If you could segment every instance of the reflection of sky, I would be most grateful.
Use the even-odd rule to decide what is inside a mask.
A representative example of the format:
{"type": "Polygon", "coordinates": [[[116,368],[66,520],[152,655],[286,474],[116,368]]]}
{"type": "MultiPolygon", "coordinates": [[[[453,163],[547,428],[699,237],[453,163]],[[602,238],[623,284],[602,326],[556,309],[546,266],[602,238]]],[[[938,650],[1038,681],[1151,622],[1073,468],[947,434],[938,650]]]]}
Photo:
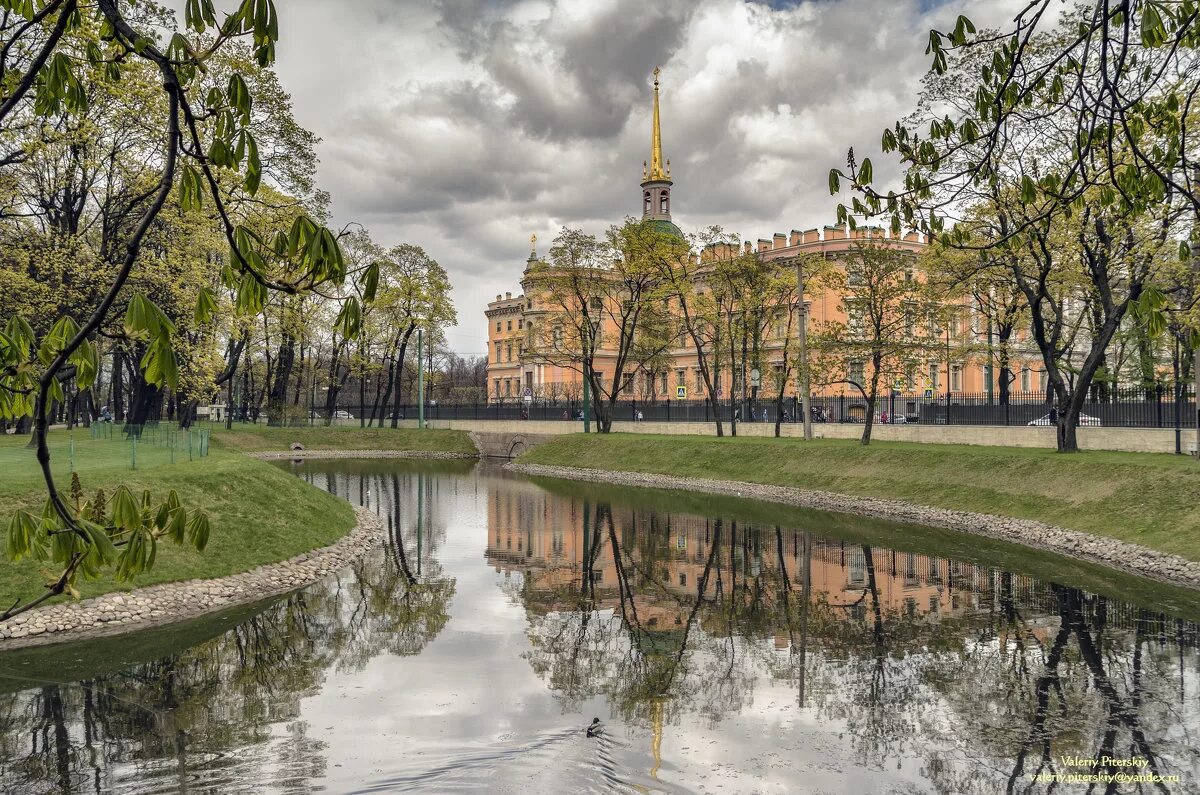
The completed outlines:
{"type": "MultiPolygon", "coordinates": [[[[503,591],[504,572],[496,572],[482,559],[488,536],[487,505],[490,489],[515,487],[512,481],[488,478],[485,489],[472,490],[464,480],[452,485],[440,479],[430,510],[433,524],[446,530],[436,554],[446,576],[457,580],[449,620],[442,632],[417,657],[378,656],[360,672],[330,674],[321,693],[302,702],[302,718],[310,724],[309,736],[321,740],[330,763],[324,784],[337,793],[365,786],[416,785],[428,772],[459,767],[423,781],[429,788],[485,786],[489,791],[548,792],[584,789],[596,770],[595,747],[581,739],[581,730],[596,714],[608,723],[622,780],[650,784],[652,733],[645,727],[617,726],[599,698],[567,714],[522,656],[529,650],[525,609],[503,591]],[[576,730],[564,740],[560,733],[576,730]]],[[[842,723],[796,708],[797,695],[790,684],[757,677],[749,707],[714,726],[703,715],[686,714],[663,731],[659,777],[668,792],[678,786],[698,792],[886,792],[902,781],[919,790],[921,779],[915,770],[864,771],[856,763],[842,723]]],[[[697,658],[694,668],[706,669],[705,661],[697,658]]]]}

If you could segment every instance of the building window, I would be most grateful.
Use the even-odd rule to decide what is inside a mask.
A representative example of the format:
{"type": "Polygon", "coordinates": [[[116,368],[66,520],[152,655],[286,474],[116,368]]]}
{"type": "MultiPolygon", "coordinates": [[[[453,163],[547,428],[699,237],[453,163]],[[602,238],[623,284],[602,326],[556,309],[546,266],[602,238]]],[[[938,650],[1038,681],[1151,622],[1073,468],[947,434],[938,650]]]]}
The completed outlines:
{"type": "Polygon", "coordinates": [[[681,587],[687,585],[687,576],[685,572],[679,572],[679,584],[681,587]]]}
{"type": "Polygon", "coordinates": [[[507,322],[507,328],[506,330],[511,332],[512,330],[512,321],[510,320],[508,321],[507,322]]]}
{"type": "Polygon", "coordinates": [[[668,194],[664,192],[660,194],[660,213],[665,215],[668,211],[668,194]]]}
{"type": "Polygon", "coordinates": [[[647,190],[644,194],[644,214],[650,214],[651,210],[651,200],[652,202],[651,193],[647,190]]]}
{"type": "Polygon", "coordinates": [[[962,391],[962,367],[958,365],[951,366],[950,390],[955,392],[962,391]]]}
{"type": "Polygon", "coordinates": [[[1031,392],[1031,371],[1028,367],[1022,369],[1021,374],[1021,392],[1031,392]]]}
{"type": "Polygon", "coordinates": [[[854,361],[849,364],[849,372],[848,376],[849,380],[857,384],[862,385],[864,382],[864,362],[860,361],[854,361]]]}
{"type": "Polygon", "coordinates": [[[697,369],[695,373],[695,392],[698,397],[702,393],[703,389],[703,377],[701,371],[697,369]]]}
{"type": "Polygon", "coordinates": [[[523,319],[518,319],[518,328],[519,330],[524,328],[524,323],[523,319]]]}
{"type": "Polygon", "coordinates": [[[660,374],[661,391],[665,396],[668,391],[667,374],[664,372],[660,374]]]}
{"type": "Polygon", "coordinates": [[[563,328],[560,326],[556,326],[553,331],[553,339],[555,344],[559,346],[563,343],[563,328]]]}
{"type": "Polygon", "coordinates": [[[602,310],[602,301],[600,297],[594,297],[590,299],[590,307],[592,311],[598,311],[602,310]]]}
{"type": "Polygon", "coordinates": [[[848,320],[848,328],[851,334],[858,335],[862,334],[863,328],[863,310],[861,306],[852,304],[847,308],[848,320]]]}
{"type": "Polygon", "coordinates": [[[501,361],[501,343],[497,341],[495,344],[495,362],[498,363],[501,361]]]}
{"type": "Polygon", "coordinates": [[[504,379],[504,396],[506,397],[510,396],[511,392],[510,393],[511,386],[510,379],[504,379]]]}
{"type": "Polygon", "coordinates": [[[686,371],[683,369],[676,369],[676,386],[686,386],[685,375],[686,371]]]}
{"type": "Polygon", "coordinates": [[[940,365],[936,362],[931,362],[929,365],[929,379],[930,387],[934,389],[938,388],[940,369],[940,365]]]}
{"type": "Polygon", "coordinates": [[[511,342],[506,345],[505,353],[506,355],[505,361],[511,362],[513,360],[512,353],[512,346],[511,342]]]}
{"type": "Polygon", "coordinates": [[[502,326],[501,321],[497,321],[496,326],[496,331],[499,332],[502,330],[502,326]]]}
{"type": "Polygon", "coordinates": [[[495,387],[494,393],[497,398],[501,395],[501,383],[500,379],[495,379],[494,383],[495,387]]]}

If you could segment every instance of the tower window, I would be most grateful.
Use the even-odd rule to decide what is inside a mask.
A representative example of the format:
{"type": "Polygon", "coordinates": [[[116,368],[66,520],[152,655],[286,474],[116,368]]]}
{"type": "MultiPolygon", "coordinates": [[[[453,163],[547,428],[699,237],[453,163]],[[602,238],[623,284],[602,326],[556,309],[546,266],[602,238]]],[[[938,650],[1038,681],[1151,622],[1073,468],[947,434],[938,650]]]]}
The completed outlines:
{"type": "Polygon", "coordinates": [[[668,194],[664,192],[660,194],[660,213],[665,214],[668,212],[668,194]]]}
{"type": "Polygon", "coordinates": [[[647,190],[644,195],[644,213],[649,214],[651,211],[652,204],[651,203],[651,193],[647,190]]]}

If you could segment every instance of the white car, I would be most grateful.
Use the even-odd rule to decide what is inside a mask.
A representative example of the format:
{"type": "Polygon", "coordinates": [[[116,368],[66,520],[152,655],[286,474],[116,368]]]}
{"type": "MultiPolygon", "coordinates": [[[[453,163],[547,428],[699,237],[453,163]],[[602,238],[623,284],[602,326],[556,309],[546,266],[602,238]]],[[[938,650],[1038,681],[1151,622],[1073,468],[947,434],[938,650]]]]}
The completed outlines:
{"type": "Polygon", "coordinates": [[[339,419],[354,419],[354,416],[351,412],[343,410],[338,410],[333,413],[334,418],[339,419]]]}
{"type": "MultiPolygon", "coordinates": [[[[1081,413],[1079,416],[1078,426],[1101,426],[1101,420],[1094,416],[1081,413]]],[[[1049,426],[1053,424],[1050,419],[1050,414],[1047,414],[1037,419],[1029,422],[1027,426],[1049,426]]]]}

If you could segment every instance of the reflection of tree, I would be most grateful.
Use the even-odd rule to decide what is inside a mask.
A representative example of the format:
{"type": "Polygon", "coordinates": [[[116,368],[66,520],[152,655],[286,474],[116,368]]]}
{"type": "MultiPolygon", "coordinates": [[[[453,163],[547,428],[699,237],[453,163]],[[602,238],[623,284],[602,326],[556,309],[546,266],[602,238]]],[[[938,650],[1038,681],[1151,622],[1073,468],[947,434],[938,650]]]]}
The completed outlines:
{"type": "MultiPolygon", "coordinates": [[[[324,774],[325,762],[319,742],[306,736],[306,724],[299,719],[301,699],[317,692],[330,668],[358,669],[380,654],[418,654],[445,626],[456,581],[443,575],[426,536],[421,575],[411,571],[413,537],[426,531],[428,516],[404,517],[400,513],[407,477],[369,483],[375,502],[389,505],[387,542],[344,573],[289,596],[252,615],[211,640],[126,670],[75,684],[48,683],[36,689],[0,695],[0,757],[11,761],[0,769],[0,791],[74,791],[111,787],[114,778],[154,776],[186,790],[210,766],[220,768],[234,761],[255,771],[275,766],[287,772],[289,787],[300,788],[324,774]],[[275,726],[287,724],[287,741],[279,741],[275,726]]],[[[358,490],[331,478],[330,489],[358,490]]]]}
{"type": "Polygon", "coordinates": [[[544,604],[556,607],[531,625],[529,660],[568,707],[597,694],[606,695],[614,712],[625,720],[651,724],[671,719],[685,703],[717,715],[728,710],[716,705],[734,700],[740,706],[750,671],[717,665],[707,655],[703,665],[694,664],[702,608],[711,604],[710,587],[720,547],[722,523],[714,523],[711,544],[692,593],[670,588],[662,576],[659,566],[670,557],[662,530],[653,516],[646,522],[648,534],[637,538],[637,556],[627,549],[621,538],[635,538],[629,526],[619,531],[611,505],[602,503],[593,508],[589,502],[585,506],[584,554],[579,589],[569,594],[561,589],[537,592],[527,580],[520,597],[531,605],[544,604]],[[609,555],[616,579],[615,587],[598,588],[593,574],[602,555],[609,555]]]}
{"type": "MultiPolygon", "coordinates": [[[[1175,634],[1176,650],[1169,649],[1170,636],[1150,634],[1156,616],[1143,609],[1134,612],[1132,632],[1112,625],[1114,602],[1067,587],[1052,585],[1057,625],[1039,630],[1016,604],[1010,576],[999,574],[998,612],[995,638],[984,636],[958,660],[945,661],[953,667],[953,681],[936,665],[928,676],[948,701],[941,728],[926,726],[931,735],[964,751],[988,755],[1004,763],[1002,778],[977,769],[972,775],[940,768],[935,780],[943,790],[961,792],[1053,792],[1053,783],[1033,780],[1039,774],[1136,773],[1169,774],[1188,764],[1193,742],[1187,727],[1196,725],[1196,709],[1172,683],[1181,682],[1185,664],[1182,634],[1175,634]],[[1108,762],[1082,767],[1062,764],[1065,756],[1099,760],[1138,757],[1146,760],[1146,768],[1122,768],[1108,762]]],[[[1127,792],[1129,785],[1095,784],[1089,792],[1127,792]]],[[[1165,784],[1140,784],[1133,791],[1171,791],[1165,784]]]]}

